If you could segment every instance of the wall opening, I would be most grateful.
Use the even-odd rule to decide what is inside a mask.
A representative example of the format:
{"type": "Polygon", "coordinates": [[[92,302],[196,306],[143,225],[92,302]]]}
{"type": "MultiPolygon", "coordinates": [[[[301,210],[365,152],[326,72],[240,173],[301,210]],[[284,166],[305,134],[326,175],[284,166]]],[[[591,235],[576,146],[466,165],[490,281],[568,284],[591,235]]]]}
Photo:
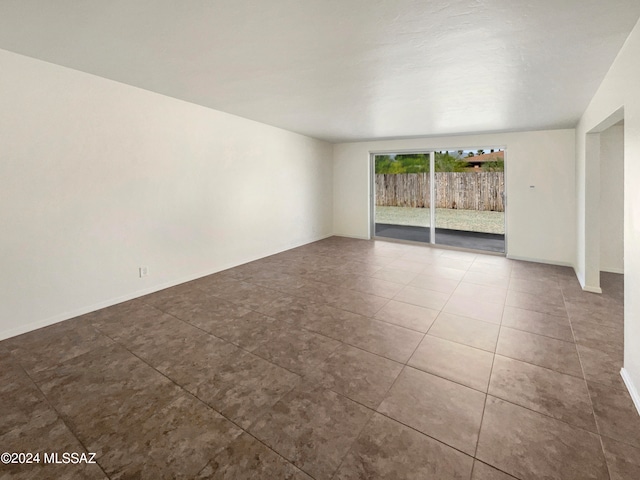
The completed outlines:
{"type": "Polygon", "coordinates": [[[623,274],[624,228],[624,111],[620,108],[588,133],[585,139],[585,201],[584,236],[585,240],[584,261],[585,268],[583,290],[601,294],[601,272],[623,274]]]}

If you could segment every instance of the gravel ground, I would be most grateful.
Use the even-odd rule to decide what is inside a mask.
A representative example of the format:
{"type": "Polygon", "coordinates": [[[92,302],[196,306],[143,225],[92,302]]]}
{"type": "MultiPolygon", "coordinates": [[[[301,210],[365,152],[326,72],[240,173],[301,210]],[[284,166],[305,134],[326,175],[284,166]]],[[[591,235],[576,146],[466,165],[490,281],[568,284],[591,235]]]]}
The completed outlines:
{"type": "MultiPolygon", "coordinates": [[[[448,209],[436,209],[436,227],[449,229],[500,234],[504,234],[504,212],[448,209]]],[[[396,207],[376,207],[376,223],[382,223],[400,225],[422,226],[426,227],[430,226],[430,210],[426,208],[396,207]]]]}

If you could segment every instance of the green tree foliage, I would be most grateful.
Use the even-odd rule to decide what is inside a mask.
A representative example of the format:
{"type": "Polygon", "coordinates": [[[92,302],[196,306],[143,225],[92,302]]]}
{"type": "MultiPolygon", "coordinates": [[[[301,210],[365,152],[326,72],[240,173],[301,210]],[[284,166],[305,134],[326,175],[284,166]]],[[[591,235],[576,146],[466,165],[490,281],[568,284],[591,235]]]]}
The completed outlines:
{"type": "MultiPolygon", "coordinates": [[[[375,170],[377,174],[419,173],[428,173],[430,160],[429,154],[400,154],[395,156],[389,155],[376,155],[375,160],[375,170]]],[[[435,172],[462,172],[468,167],[468,163],[457,158],[447,152],[435,152],[435,172]]]]}
{"type": "Polygon", "coordinates": [[[388,155],[377,155],[375,158],[375,169],[377,174],[419,173],[425,173],[429,171],[429,154],[403,154],[394,156],[388,155]]]}
{"type": "Polygon", "coordinates": [[[400,167],[402,166],[397,163],[393,157],[388,155],[377,155],[375,158],[375,170],[376,174],[400,173],[395,170],[400,167]]]}
{"type": "Polygon", "coordinates": [[[435,165],[435,172],[463,172],[468,167],[468,163],[460,160],[447,152],[442,153],[436,153],[434,161],[435,165]]]}
{"type": "Polygon", "coordinates": [[[504,161],[491,161],[487,162],[482,163],[482,171],[489,172],[503,172],[504,170],[504,161]]]}
{"type": "Polygon", "coordinates": [[[425,173],[429,172],[430,154],[404,154],[402,155],[397,155],[396,157],[402,164],[404,168],[403,173],[425,173]]]}

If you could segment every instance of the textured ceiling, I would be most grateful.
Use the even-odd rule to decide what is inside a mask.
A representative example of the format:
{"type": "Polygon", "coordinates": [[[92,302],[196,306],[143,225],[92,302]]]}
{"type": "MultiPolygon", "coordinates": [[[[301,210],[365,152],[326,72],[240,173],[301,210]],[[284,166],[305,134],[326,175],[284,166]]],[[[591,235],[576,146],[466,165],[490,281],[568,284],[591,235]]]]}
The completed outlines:
{"type": "Polygon", "coordinates": [[[12,51],[322,139],[333,141],[574,127],[640,15],[640,0],[471,0],[429,1],[407,0],[45,0],[0,0],[0,48],[12,51]]]}

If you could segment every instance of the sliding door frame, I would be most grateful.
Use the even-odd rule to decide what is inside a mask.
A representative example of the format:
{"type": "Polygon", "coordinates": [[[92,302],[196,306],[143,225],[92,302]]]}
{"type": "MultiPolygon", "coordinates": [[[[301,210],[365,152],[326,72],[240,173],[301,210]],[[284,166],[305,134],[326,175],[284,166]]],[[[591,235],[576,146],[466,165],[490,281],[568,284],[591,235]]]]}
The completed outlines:
{"type": "Polygon", "coordinates": [[[430,163],[429,169],[430,179],[430,187],[429,191],[430,203],[430,233],[429,240],[431,245],[435,245],[435,232],[436,228],[435,223],[436,223],[435,196],[435,151],[429,151],[430,163]]]}
{"type": "Polygon", "coordinates": [[[507,190],[508,166],[508,150],[506,145],[495,145],[481,146],[475,145],[471,147],[437,148],[423,148],[380,150],[369,151],[369,160],[369,239],[373,239],[376,237],[375,232],[375,155],[403,154],[429,154],[430,158],[430,224],[430,245],[435,245],[435,225],[436,221],[435,212],[435,151],[476,150],[480,149],[487,150],[504,150],[504,196],[503,200],[504,210],[505,247],[504,256],[508,257],[507,213],[508,207],[508,194],[507,190]]]}
{"type": "MultiPolygon", "coordinates": [[[[383,150],[370,151],[369,154],[369,206],[369,224],[370,228],[369,235],[369,239],[375,239],[375,158],[377,155],[398,154],[430,154],[430,178],[433,182],[434,174],[433,169],[434,167],[435,149],[430,148],[428,149],[405,149],[383,150]]],[[[430,223],[434,222],[434,211],[431,207],[434,198],[434,189],[430,186],[430,223]]],[[[434,235],[435,229],[432,224],[430,227],[430,244],[434,244],[434,235]]]]}

